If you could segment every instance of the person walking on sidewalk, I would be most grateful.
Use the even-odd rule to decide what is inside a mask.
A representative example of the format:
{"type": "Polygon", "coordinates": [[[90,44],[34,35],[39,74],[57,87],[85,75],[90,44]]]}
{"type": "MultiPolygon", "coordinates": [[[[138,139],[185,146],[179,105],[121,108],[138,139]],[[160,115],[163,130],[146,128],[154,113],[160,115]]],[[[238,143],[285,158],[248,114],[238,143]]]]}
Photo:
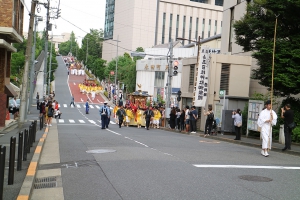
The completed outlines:
{"type": "Polygon", "coordinates": [[[100,108],[99,113],[100,111],[101,121],[102,126],[101,130],[102,129],[108,128],[108,119],[110,116],[110,110],[107,105],[107,101],[105,101],[103,106],[100,108]]]}
{"type": "Polygon", "coordinates": [[[240,133],[242,125],[242,118],[241,111],[242,110],[238,109],[237,110],[232,112],[232,118],[234,119],[234,123],[236,136],[234,140],[241,140],[241,133],[240,133]]]}
{"type": "Polygon", "coordinates": [[[49,102],[47,114],[48,119],[47,120],[47,126],[52,126],[52,118],[54,114],[54,110],[52,106],[52,104],[53,103],[49,102]]]}
{"type": "Polygon", "coordinates": [[[75,108],[74,99],[74,95],[72,93],[71,97],[71,101],[70,105],[71,107],[72,103],[75,108]]]}
{"type": "Polygon", "coordinates": [[[37,110],[40,110],[40,106],[39,97],[39,93],[37,91],[36,100],[37,106],[37,110]]]}
{"type": "Polygon", "coordinates": [[[270,100],[268,100],[265,104],[267,108],[260,112],[259,117],[257,123],[258,126],[261,127],[262,146],[261,156],[262,155],[266,157],[269,156],[268,151],[269,150],[271,149],[272,139],[272,126],[277,124],[277,113],[272,110],[271,109],[272,105],[270,100]]]}
{"type": "Polygon", "coordinates": [[[281,110],[281,118],[285,119],[284,120],[284,129],[285,143],[285,147],[281,150],[283,151],[288,150],[286,149],[291,150],[291,137],[293,126],[292,128],[292,123],[294,123],[294,112],[291,108],[290,104],[286,104],[283,109],[282,107],[281,110]]]}
{"type": "Polygon", "coordinates": [[[85,109],[87,115],[88,113],[89,115],[89,103],[88,98],[85,104],[86,110],[85,109]]]}
{"type": "Polygon", "coordinates": [[[118,119],[119,125],[119,127],[120,129],[123,122],[125,116],[126,118],[126,113],[124,109],[123,105],[120,105],[120,107],[117,112],[116,115],[118,119]]]}
{"type": "Polygon", "coordinates": [[[185,111],[185,121],[186,133],[190,132],[189,131],[190,123],[190,118],[189,111],[190,113],[189,106],[186,106],[185,111]]]}

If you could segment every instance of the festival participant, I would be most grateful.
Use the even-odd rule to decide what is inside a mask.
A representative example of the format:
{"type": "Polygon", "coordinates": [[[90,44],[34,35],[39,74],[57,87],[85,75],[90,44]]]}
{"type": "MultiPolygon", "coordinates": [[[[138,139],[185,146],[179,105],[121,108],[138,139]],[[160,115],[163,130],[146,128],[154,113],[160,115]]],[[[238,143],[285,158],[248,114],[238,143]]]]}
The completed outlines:
{"type": "Polygon", "coordinates": [[[150,105],[146,111],[145,111],[143,115],[145,115],[146,123],[146,129],[149,130],[150,122],[150,120],[151,122],[154,116],[154,114],[152,110],[152,106],[150,105]]]}
{"type": "Polygon", "coordinates": [[[141,128],[141,125],[143,121],[142,115],[143,117],[143,111],[139,109],[138,109],[136,113],[136,120],[138,128],[141,128]]]}
{"type": "Polygon", "coordinates": [[[126,113],[126,118],[125,125],[128,127],[132,118],[133,118],[133,114],[130,108],[128,107],[125,109],[126,113]]]}
{"type": "Polygon", "coordinates": [[[153,113],[154,111],[154,115],[153,122],[154,128],[158,128],[159,130],[159,123],[161,116],[161,114],[159,110],[158,111],[158,107],[155,107],[153,113]]]}
{"type": "Polygon", "coordinates": [[[261,127],[262,146],[261,156],[262,155],[266,157],[269,156],[268,151],[269,150],[271,149],[272,139],[272,125],[276,125],[277,121],[277,113],[272,110],[271,109],[272,105],[270,100],[269,100],[264,104],[266,105],[266,109],[263,110],[259,115],[259,117],[257,123],[259,127],[261,127]]]}
{"type": "Polygon", "coordinates": [[[120,129],[123,122],[125,116],[126,118],[126,111],[124,109],[123,105],[120,105],[120,107],[117,112],[116,115],[118,119],[119,123],[119,127],[120,129]]]}
{"type": "Polygon", "coordinates": [[[115,106],[113,110],[115,121],[116,124],[118,124],[118,120],[116,114],[116,113],[119,108],[118,106],[115,106]]]}

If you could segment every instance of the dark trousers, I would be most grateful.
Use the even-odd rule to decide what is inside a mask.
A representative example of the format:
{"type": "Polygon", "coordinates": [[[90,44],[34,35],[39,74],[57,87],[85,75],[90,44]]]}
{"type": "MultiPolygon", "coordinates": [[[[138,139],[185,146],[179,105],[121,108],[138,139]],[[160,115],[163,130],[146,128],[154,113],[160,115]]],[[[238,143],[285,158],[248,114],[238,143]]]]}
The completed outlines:
{"type": "Polygon", "coordinates": [[[191,131],[192,132],[196,132],[196,120],[190,120],[190,123],[191,127],[190,125],[191,131]]]}
{"type": "Polygon", "coordinates": [[[101,115],[101,121],[102,129],[105,129],[107,127],[107,123],[108,119],[107,115],[101,115]]]}
{"type": "Polygon", "coordinates": [[[39,100],[38,102],[37,100],[37,110],[40,110],[39,100]]]}
{"type": "Polygon", "coordinates": [[[291,136],[292,130],[288,127],[289,126],[285,124],[284,127],[285,144],[285,148],[290,149],[291,149],[291,136]]]}
{"type": "Polygon", "coordinates": [[[241,127],[235,126],[235,130],[236,136],[235,140],[240,140],[241,139],[241,135],[240,130],[241,132],[241,127]]]}
{"type": "Polygon", "coordinates": [[[55,119],[56,118],[58,117],[60,120],[61,114],[57,114],[59,115],[55,115],[55,119]]]}
{"type": "Polygon", "coordinates": [[[110,124],[110,117],[108,117],[107,124],[106,128],[107,127],[108,129],[108,125],[110,124]]]}
{"type": "Polygon", "coordinates": [[[123,122],[124,119],[122,118],[120,118],[118,119],[119,123],[119,127],[120,129],[123,122]]]}
{"type": "Polygon", "coordinates": [[[146,128],[149,129],[150,122],[150,118],[148,119],[146,119],[146,128]]]}
{"type": "Polygon", "coordinates": [[[180,129],[181,131],[184,130],[185,126],[184,121],[184,119],[180,119],[180,129]]]}
{"type": "Polygon", "coordinates": [[[177,129],[180,130],[181,130],[180,127],[181,127],[180,118],[176,118],[177,124],[177,129]]]}
{"type": "Polygon", "coordinates": [[[75,106],[75,105],[73,101],[70,103],[70,107],[73,103],[74,108],[75,106]]]}
{"type": "Polygon", "coordinates": [[[205,134],[206,134],[210,134],[212,129],[212,125],[213,121],[206,120],[205,127],[205,134]],[[208,133],[207,132],[208,130],[208,133]]]}

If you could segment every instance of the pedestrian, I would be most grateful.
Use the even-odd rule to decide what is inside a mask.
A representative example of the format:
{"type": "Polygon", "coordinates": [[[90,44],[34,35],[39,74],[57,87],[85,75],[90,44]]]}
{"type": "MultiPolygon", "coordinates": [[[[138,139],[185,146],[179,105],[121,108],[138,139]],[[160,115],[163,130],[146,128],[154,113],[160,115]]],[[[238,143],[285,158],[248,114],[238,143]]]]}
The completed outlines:
{"type": "Polygon", "coordinates": [[[88,98],[85,104],[86,110],[85,108],[86,114],[89,114],[89,103],[88,98]]]}
{"type": "Polygon", "coordinates": [[[39,117],[42,118],[45,112],[45,103],[46,102],[42,101],[39,106],[40,110],[40,112],[38,113],[40,113],[39,117]]]}
{"type": "Polygon", "coordinates": [[[214,114],[212,110],[212,107],[209,107],[207,112],[206,113],[204,108],[204,116],[207,116],[205,126],[205,130],[204,137],[209,136],[211,134],[212,126],[214,119],[214,114]]]}
{"type": "Polygon", "coordinates": [[[186,106],[185,111],[185,118],[186,132],[187,134],[189,131],[190,122],[190,118],[189,111],[190,113],[189,106],[186,106]]]}
{"type": "Polygon", "coordinates": [[[117,112],[116,115],[118,119],[119,125],[119,127],[120,129],[123,122],[125,116],[126,118],[126,113],[124,109],[123,105],[120,105],[120,107],[117,112]]]}
{"type": "Polygon", "coordinates": [[[54,110],[52,106],[51,102],[49,102],[47,113],[47,118],[48,116],[47,122],[47,126],[52,126],[52,118],[54,114],[54,110]]]}
{"type": "Polygon", "coordinates": [[[37,91],[36,100],[37,106],[37,110],[40,110],[40,106],[39,103],[40,105],[39,98],[39,93],[37,91]]]}
{"type": "Polygon", "coordinates": [[[104,129],[108,127],[108,119],[110,115],[110,110],[107,105],[107,101],[105,101],[103,106],[100,108],[99,113],[100,111],[101,120],[102,128],[100,129],[104,129]]]}
{"type": "Polygon", "coordinates": [[[192,106],[192,108],[190,112],[190,119],[191,133],[196,133],[196,121],[198,118],[198,114],[195,106],[192,106]]]}
{"type": "Polygon", "coordinates": [[[55,97],[55,92],[53,90],[52,95],[53,93],[53,97],[55,97]]]}
{"type": "Polygon", "coordinates": [[[179,132],[184,131],[185,127],[185,112],[182,108],[180,116],[180,130],[178,131],[181,131],[179,132]]]}
{"type": "Polygon", "coordinates": [[[154,114],[152,110],[152,106],[150,105],[146,111],[145,111],[143,115],[145,115],[146,125],[145,129],[146,128],[148,130],[149,130],[150,120],[151,122],[154,116],[154,114]]]}
{"type": "Polygon", "coordinates": [[[285,119],[284,120],[284,129],[285,143],[285,147],[281,150],[283,151],[288,150],[286,149],[291,150],[291,136],[293,128],[295,128],[294,117],[294,112],[295,111],[291,110],[291,106],[290,104],[286,104],[282,109],[281,107],[281,118],[285,119]]]}
{"type": "Polygon", "coordinates": [[[73,103],[74,108],[75,107],[74,100],[74,96],[75,95],[71,94],[71,100],[70,107],[73,103]]]}
{"type": "Polygon", "coordinates": [[[271,101],[269,100],[265,103],[266,107],[267,108],[260,112],[259,117],[257,123],[258,126],[261,127],[262,146],[261,156],[262,155],[266,157],[269,156],[268,151],[269,150],[271,149],[272,139],[272,125],[276,125],[277,121],[277,114],[271,109],[272,107],[271,101]]]}
{"type": "Polygon", "coordinates": [[[241,111],[242,110],[238,109],[237,110],[232,112],[232,118],[234,119],[234,123],[236,136],[234,140],[241,140],[241,133],[240,133],[242,125],[242,116],[241,111]]]}
{"type": "Polygon", "coordinates": [[[13,112],[12,113],[14,117],[14,119],[18,118],[19,116],[19,108],[16,101],[16,97],[14,97],[12,101],[13,112]]]}
{"type": "Polygon", "coordinates": [[[177,118],[176,113],[176,109],[173,107],[170,113],[170,126],[172,130],[174,130],[176,125],[176,116],[177,118]]]}
{"type": "Polygon", "coordinates": [[[158,111],[158,107],[154,107],[154,111],[152,112],[154,112],[153,123],[154,128],[160,129],[159,128],[159,123],[161,116],[161,114],[159,110],[158,111]]]}
{"type": "Polygon", "coordinates": [[[59,107],[55,112],[55,118],[59,117],[58,118],[60,119],[61,118],[61,114],[62,114],[59,109],[59,107]]]}
{"type": "Polygon", "coordinates": [[[180,117],[181,113],[179,108],[177,108],[176,111],[176,123],[178,131],[180,131],[180,125],[181,127],[180,121],[180,117]]]}

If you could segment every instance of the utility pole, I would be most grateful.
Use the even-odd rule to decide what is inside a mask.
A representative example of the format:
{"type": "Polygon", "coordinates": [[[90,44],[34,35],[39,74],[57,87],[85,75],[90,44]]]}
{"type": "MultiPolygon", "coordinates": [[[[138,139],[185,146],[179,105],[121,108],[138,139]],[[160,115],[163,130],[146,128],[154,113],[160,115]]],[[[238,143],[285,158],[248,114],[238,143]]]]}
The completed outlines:
{"type": "Polygon", "coordinates": [[[30,22],[29,24],[28,37],[26,50],[25,61],[23,77],[21,93],[21,98],[19,114],[20,112],[19,124],[19,128],[25,121],[25,120],[27,113],[27,96],[28,80],[29,68],[31,56],[30,56],[32,51],[33,29],[35,15],[35,11],[37,2],[36,1],[32,1],[31,4],[30,22]]]}
{"type": "Polygon", "coordinates": [[[48,0],[47,7],[45,4],[45,6],[47,10],[46,28],[45,33],[45,52],[44,69],[44,79],[43,92],[43,96],[46,96],[46,86],[47,80],[46,82],[47,75],[47,71],[48,55],[48,36],[49,20],[49,14],[50,4],[50,0],[48,0]]]}
{"type": "Polygon", "coordinates": [[[173,48],[173,40],[171,40],[169,48],[170,53],[168,67],[168,76],[167,87],[168,85],[167,94],[166,102],[165,115],[165,127],[167,123],[166,120],[167,116],[169,116],[171,109],[171,102],[172,88],[172,77],[173,69],[172,71],[173,48]]]}
{"type": "MultiPolygon", "coordinates": [[[[116,41],[117,42],[117,46],[116,61],[116,67],[115,72],[116,70],[115,75],[115,89],[116,101],[115,105],[117,105],[119,97],[118,98],[117,89],[117,81],[118,67],[118,48],[119,38],[119,34],[116,41]]],[[[119,88],[118,89],[119,91],[119,88]]]]}
{"type": "Polygon", "coordinates": [[[53,31],[52,34],[51,41],[50,56],[50,60],[49,58],[50,62],[49,70],[48,74],[49,72],[48,79],[48,97],[50,95],[50,91],[51,87],[50,86],[51,73],[51,69],[52,65],[51,67],[52,63],[52,47],[53,41],[52,43],[53,37],[53,31]]]}

